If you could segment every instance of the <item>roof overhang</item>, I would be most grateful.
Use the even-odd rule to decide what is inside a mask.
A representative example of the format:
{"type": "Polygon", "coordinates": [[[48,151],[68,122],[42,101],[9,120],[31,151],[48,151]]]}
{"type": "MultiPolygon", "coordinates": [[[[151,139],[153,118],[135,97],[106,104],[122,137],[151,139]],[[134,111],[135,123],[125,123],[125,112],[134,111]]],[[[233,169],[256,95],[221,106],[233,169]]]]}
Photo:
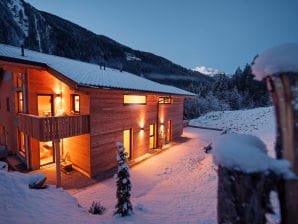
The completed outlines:
{"type": "Polygon", "coordinates": [[[0,56],[0,67],[2,67],[7,70],[9,70],[9,68],[16,68],[21,70],[28,69],[28,68],[31,69],[44,70],[48,72],[54,76],[58,79],[67,84],[71,87],[71,88],[76,89],[78,88],[78,84],[74,81],[70,79],[66,76],[63,74],[62,74],[49,66],[47,64],[43,63],[20,59],[2,56],[0,56]]]}

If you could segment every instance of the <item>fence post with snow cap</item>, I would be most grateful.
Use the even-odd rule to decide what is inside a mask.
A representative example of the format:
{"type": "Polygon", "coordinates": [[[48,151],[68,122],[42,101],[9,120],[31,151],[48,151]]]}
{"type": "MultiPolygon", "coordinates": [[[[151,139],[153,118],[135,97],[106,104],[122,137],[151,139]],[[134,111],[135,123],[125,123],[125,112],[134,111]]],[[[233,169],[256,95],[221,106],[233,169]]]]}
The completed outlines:
{"type": "Polygon", "coordinates": [[[227,134],[221,136],[215,144],[213,148],[213,160],[218,166],[218,202],[217,206],[218,216],[218,223],[247,223],[254,224],[266,223],[266,213],[272,213],[272,209],[270,201],[270,192],[274,190],[281,179],[289,179],[295,176],[289,169],[290,165],[287,160],[276,160],[268,156],[265,144],[255,136],[243,134],[227,134]]]}
{"type": "MultiPolygon", "coordinates": [[[[291,164],[291,167],[296,176],[298,176],[298,59],[298,43],[292,43],[279,46],[267,50],[255,59],[252,69],[253,73],[258,80],[266,79],[268,91],[270,92],[275,110],[277,127],[276,148],[276,156],[278,159],[283,158],[289,160],[291,164]]],[[[296,177],[296,180],[284,180],[279,185],[279,195],[281,207],[282,223],[298,223],[298,215],[297,211],[298,205],[298,181],[296,177]]]]}

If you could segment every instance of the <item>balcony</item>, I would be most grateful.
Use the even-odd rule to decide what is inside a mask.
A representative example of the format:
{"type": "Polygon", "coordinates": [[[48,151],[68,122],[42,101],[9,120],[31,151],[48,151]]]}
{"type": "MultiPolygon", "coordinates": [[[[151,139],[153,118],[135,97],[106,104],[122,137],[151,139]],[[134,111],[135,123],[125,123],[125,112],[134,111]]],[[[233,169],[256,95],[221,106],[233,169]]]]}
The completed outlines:
{"type": "Polygon", "coordinates": [[[90,128],[89,115],[62,116],[52,117],[43,117],[34,115],[26,114],[18,114],[17,119],[17,125],[19,130],[32,137],[40,141],[51,141],[55,139],[59,139],[90,133],[90,128]]]}

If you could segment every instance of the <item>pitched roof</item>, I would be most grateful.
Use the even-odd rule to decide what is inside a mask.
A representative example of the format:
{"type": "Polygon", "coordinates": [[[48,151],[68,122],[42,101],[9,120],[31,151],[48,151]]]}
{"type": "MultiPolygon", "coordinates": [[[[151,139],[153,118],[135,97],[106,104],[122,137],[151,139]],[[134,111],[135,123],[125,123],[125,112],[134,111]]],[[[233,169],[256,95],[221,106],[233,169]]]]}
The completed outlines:
{"type": "Polygon", "coordinates": [[[13,61],[17,60],[21,63],[38,64],[44,66],[48,66],[66,77],[72,80],[79,85],[90,87],[102,87],[120,89],[144,91],[179,95],[194,96],[195,94],[172,86],[160,84],[124,71],[122,72],[111,68],[101,69],[99,65],[92,64],[71,59],[42,53],[25,49],[25,56],[21,56],[21,48],[8,45],[0,44],[0,60],[9,61],[13,61]]]}

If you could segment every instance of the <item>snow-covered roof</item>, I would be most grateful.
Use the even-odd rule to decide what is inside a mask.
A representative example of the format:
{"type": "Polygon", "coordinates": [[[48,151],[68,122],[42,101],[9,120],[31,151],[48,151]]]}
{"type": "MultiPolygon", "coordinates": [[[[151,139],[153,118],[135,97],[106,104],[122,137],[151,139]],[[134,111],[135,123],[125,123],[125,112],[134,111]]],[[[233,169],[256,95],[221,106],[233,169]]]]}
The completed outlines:
{"type": "Polygon", "coordinates": [[[25,53],[23,57],[21,54],[21,48],[8,45],[0,44],[0,60],[20,60],[20,62],[29,63],[40,63],[46,65],[72,80],[79,85],[90,87],[102,87],[120,89],[143,91],[154,92],[179,95],[194,96],[195,94],[172,86],[160,84],[152,81],[124,71],[122,73],[118,70],[107,68],[105,70],[98,65],[88,63],[52,55],[50,55],[34,51],[25,49],[25,53]]]}
{"type": "Polygon", "coordinates": [[[298,43],[290,43],[268,49],[256,58],[252,67],[252,71],[255,76],[257,80],[261,80],[270,75],[278,74],[283,73],[298,73],[298,43]]]}

